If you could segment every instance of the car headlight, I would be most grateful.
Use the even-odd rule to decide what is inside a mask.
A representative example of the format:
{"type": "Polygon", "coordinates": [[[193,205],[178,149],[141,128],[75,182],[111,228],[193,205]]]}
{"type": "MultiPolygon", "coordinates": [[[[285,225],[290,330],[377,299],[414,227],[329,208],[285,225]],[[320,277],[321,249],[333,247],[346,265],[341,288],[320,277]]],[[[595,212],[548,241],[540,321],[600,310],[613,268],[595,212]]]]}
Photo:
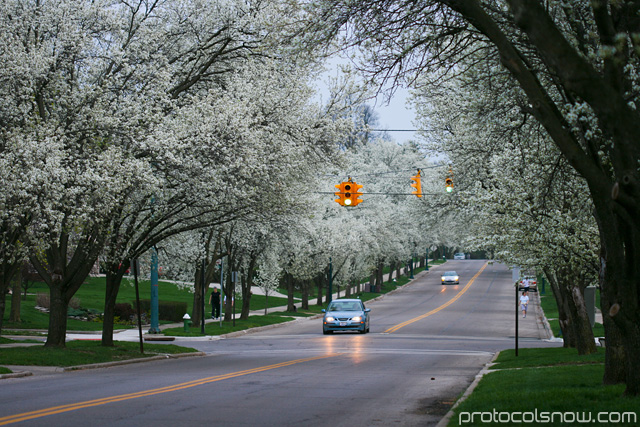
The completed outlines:
{"type": "Polygon", "coordinates": [[[455,281],[458,281],[459,279],[458,275],[457,277],[456,275],[454,278],[455,281]]]}
{"type": "Polygon", "coordinates": [[[330,316],[326,316],[328,317],[325,317],[325,322],[331,322],[335,321],[334,317],[330,316]]]}
{"type": "Polygon", "coordinates": [[[443,275],[441,278],[442,281],[445,281],[445,277],[443,275]]]}
{"type": "Polygon", "coordinates": [[[355,322],[359,322],[362,321],[362,317],[360,316],[356,316],[351,319],[351,320],[355,322]]]}

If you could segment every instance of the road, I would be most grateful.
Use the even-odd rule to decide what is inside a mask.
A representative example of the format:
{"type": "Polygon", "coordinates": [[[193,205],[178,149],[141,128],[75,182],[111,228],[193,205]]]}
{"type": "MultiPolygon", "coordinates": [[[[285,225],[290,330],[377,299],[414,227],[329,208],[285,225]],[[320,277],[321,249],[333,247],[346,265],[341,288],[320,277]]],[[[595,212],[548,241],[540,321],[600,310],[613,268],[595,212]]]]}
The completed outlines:
{"type": "MultiPolygon", "coordinates": [[[[365,335],[345,334],[321,335],[321,319],[305,319],[276,328],[226,339],[177,342],[204,351],[206,356],[164,360],[99,369],[3,380],[0,389],[0,425],[17,423],[32,426],[86,425],[97,426],[185,426],[208,425],[233,426],[369,426],[384,425],[417,426],[435,425],[496,352],[514,346],[515,296],[507,267],[478,260],[447,261],[447,263],[419,276],[411,284],[366,305],[372,309],[371,333],[365,335]],[[446,269],[458,271],[461,277],[460,285],[440,285],[440,273],[446,269]]],[[[533,303],[528,318],[519,320],[520,347],[560,345],[547,342],[533,303]]]]}

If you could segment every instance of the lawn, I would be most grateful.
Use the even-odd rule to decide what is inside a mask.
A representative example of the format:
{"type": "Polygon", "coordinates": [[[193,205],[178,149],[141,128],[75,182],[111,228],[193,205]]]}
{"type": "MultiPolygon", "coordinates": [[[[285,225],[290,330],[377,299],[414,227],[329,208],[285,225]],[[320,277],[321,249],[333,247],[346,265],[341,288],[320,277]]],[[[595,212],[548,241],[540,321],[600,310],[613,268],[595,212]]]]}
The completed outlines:
{"type": "Polygon", "coordinates": [[[580,418],[595,422],[600,413],[604,416],[625,417],[637,420],[629,424],[621,423],[619,425],[637,425],[638,408],[640,408],[640,397],[631,398],[623,397],[624,385],[607,386],[601,385],[604,371],[604,349],[600,349],[596,355],[579,356],[575,349],[559,348],[547,348],[545,349],[520,349],[518,358],[512,349],[501,352],[491,372],[483,377],[471,395],[454,410],[454,415],[449,422],[448,426],[505,424],[510,418],[511,424],[517,422],[516,415],[523,422],[537,416],[537,422],[545,421],[545,417],[555,413],[553,421],[543,425],[572,425],[580,418]]]}
{"type": "MultiPolygon", "coordinates": [[[[32,329],[47,330],[49,318],[48,313],[35,309],[36,301],[36,293],[48,293],[48,288],[43,284],[38,284],[38,286],[30,289],[26,300],[21,301],[21,323],[8,322],[11,304],[10,298],[6,299],[7,305],[3,327],[3,334],[12,329],[32,329]]],[[[74,297],[78,300],[81,308],[94,309],[102,312],[104,305],[106,283],[104,277],[91,277],[78,291],[74,297]]],[[[192,313],[193,293],[187,288],[179,286],[172,282],[160,281],[158,285],[160,300],[165,301],[174,301],[187,303],[187,312],[192,313]]],[[[68,331],[100,331],[102,327],[102,322],[90,322],[69,318],[67,326],[68,331]]],[[[133,282],[125,279],[120,288],[117,299],[117,303],[129,303],[135,306],[135,289],[133,282]]],[[[251,299],[251,310],[263,310],[266,305],[266,297],[259,295],[253,295],[251,299]]],[[[151,283],[147,280],[139,282],[141,299],[148,298],[151,283]]],[[[270,296],[268,300],[269,308],[287,305],[287,299],[270,296]]],[[[116,324],[115,329],[130,328],[134,325],[116,324]]],[[[209,304],[205,310],[210,311],[209,304]]]]}

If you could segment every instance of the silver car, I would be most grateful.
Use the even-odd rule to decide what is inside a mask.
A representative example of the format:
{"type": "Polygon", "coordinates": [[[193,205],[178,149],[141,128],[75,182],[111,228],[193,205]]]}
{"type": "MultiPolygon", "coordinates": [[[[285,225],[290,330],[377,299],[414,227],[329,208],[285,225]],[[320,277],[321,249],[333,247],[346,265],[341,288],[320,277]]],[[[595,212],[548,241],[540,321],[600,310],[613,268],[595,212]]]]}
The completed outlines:
{"type": "Polygon", "coordinates": [[[442,284],[451,283],[459,284],[459,275],[454,271],[446,271],[443,275],[442,273],[441,280],[442,284]]]}
{"type": "Polygon", "coordinates": [[[361,300],[357,299],[339,299],[331,302],[327,308],[322,310],[324,314],[323,323],[323,334],[330,334],[336,331],[356,331],[362,334],[369,332],[370,322],[370,309],[366,308],[361,300]]]}

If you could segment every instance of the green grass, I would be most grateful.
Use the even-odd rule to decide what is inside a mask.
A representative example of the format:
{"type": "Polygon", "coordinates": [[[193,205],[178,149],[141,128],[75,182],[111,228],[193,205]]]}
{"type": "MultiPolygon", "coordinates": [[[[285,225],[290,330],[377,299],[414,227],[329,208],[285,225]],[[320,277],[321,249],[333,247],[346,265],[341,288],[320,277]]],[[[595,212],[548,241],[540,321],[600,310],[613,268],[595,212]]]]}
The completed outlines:
{"type": "Polygon", "coordinates": [[[0,354],[0,364],[7,365],[63,366],[63,367],[123,360],[154,356],[160,354],[173,354],[194,352],[198,350],[170,344],[152,344],[144,343],[144,354],[140,353],[139,342],[115,342],[115,347],[104,347],[95,341],[71,341],[66,344],[66,348],[61,349],[55,348],[46,348],[42,345],[35,346],[3,348],[0,354]]]}
{"type": "MultiPolygon", "coordinates": [[[[13,329],[19,329],[22,335],[22,330],[30,329],[47,331],[49,319],[49,314],[35,309],[36,295],[28,295],[26,300],[21,301],[21,322],[8,322],[11,304],[10,298],[7,298],[7,305],[3,327],[3,334],[8,334],[13,329]]],[[[106,285],[104,277],[91,277],[79,290],[75,296],[80,302],[81,307],[102,311],[104,307],[105,289],[106,285]]],[[[193,295],[188,289],[182,288],[173,283],[160,281],[158,286],[160,298],[164,301],[175,301],[187,303],[188,313],[192,313],[193,295]]],[[[102,322],[90,322],[69,318],[67,322],[67,331],[102,331],[102,322]]],[[[127,302],[133,305],[135,301],[135,289],[132,283],[125,279],[121,285],[117,300],[118,303],[127,302]]],[[[253,295],[251,299],[251,310],[263,310],[267,304],[266,297],[262,295],[253,295]]],[[[287,304],[287,299],[270,296],[267,301],[270,308],[282,306],[287,304]]],[[[141,281],[139,285],[141,296],[144,300],[150,287],[150,281],[141,281]]],[[[46,293],[49,289],[44,285],[29,289],[32,292],[46,293]]],[[[114,329],[124,329],[134,327],[134,325],[115,324],[114,329]]],[[[210,312],[211,306],[207,304],[206,311],[210,312]]],[[[161,324],[171,323],[162,320],[161,324]]],[[[238,300],[238,305],[242,302],[238,300]]]]}
{"type": "Polygon", "coordinates": [[[566,348],[529,348],[519,349],[519,355],[515,357],[515,352],[512,350],[501,352],[491,369],[510,369],[526,367],[557,366],[563,365],[600,364],[604,363],[605,349],[599,346],[596,353],[588,355],[578,355],[576,349],[566,348]]]}
{"type": "MultiPolygon", "coordinates": [[[[578,356],[575,349],[557,348],[546,349],[521,349],[517,358],[512,349],[501,353],[492,369],[500,369],[484,376],[471,395],[454,410],[454,414],[448,426],[466,425],[468,414],[474,412],[535,412],[551,412],[596,414],[600,412],[633,412],[637,414],[640,407],[640,397],[631,398],[623,397],[624,385],[602,386],[602,380],[604,369],[604,351],[599,351],[596,355],[578,356]]],[[[572,424],[550,423],[544,425],[570,425],[572,424]]],[[[479,424],[480,418],[475,418],[475,425],[479,424]]]]}

